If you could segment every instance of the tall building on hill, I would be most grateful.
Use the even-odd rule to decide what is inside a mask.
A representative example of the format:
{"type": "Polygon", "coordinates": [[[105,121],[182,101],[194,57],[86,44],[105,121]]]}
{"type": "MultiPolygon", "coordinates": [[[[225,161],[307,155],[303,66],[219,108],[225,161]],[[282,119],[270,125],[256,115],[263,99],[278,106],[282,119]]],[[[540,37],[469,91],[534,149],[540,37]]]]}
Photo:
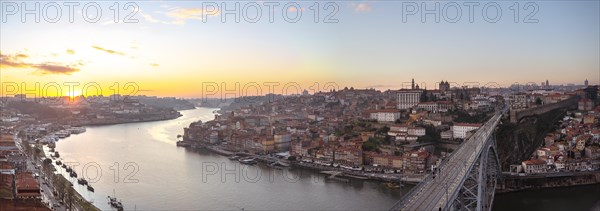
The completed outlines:
{"type": "Polygon", "coordinates": [[[413,107],[420,103],[420,99],[422,94],[422,90],[414,89],[412,90],[400,90],[398,93],[398,103],[397,108],[400,109],[405,110],[413,107]]]}
{"type": "Polygon", "coordinates": [[[442,91],[448,91],[450,88],[449,82],[447,81],[445,82],[442,80],[439,85],[439,90],[442,91]]]}

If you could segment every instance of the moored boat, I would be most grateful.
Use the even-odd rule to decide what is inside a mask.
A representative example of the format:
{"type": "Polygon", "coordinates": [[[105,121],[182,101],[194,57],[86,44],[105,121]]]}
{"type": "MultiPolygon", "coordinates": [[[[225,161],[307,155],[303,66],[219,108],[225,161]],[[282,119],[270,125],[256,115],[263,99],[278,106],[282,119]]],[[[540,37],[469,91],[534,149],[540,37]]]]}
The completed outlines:
{"type": "Polygon", "coordinates": [[[401,185],[390,182],[386,182],[388,183],[385,183],[385,186],[390,189],[398,189],[402,188],[401,185]]]}
{"type": "Polygon", "coordinates": [[[288,163],[280,161],[277,161],[272,164],[275,166],[288,167],[292,166],[288,163]]]}
{"type": "Polygon", "coordinates": [[[86,131],[85,127],[72,127],[68,129],[68,132],[72,134],[78,134],[82,133],[86,131]]]}
{"type": "Polygon", "coordinates": [[[176,144],[176,146],[187,147],[191,146],[190,145],[189,143],[182,141],[177,141],[176,144]]]}
{"type": "Polygon", "coordinates": [[[88,184],[87,180],[83,179],[85,178],[80,178],[79,180],[78,178],[78,183],[81,185],[87,185],[88,184]]]}
{"type": "Polygon", "coordinates": [[[112,207],[117,209],[118,210],[123,210],[123,206],[121,202],[116,199],[118,198],[114,197],[108,196],[108,200],[109,200],[108,204],[112,207]]]}
{"type": "Polygon", "coordinates": [[[56,131],[55,135],[60,138],[65,138],[69,136],[70,136],[70,132],[66,130],[62,130],[57,132],[56,131]]]}
{"type": "Polygon", "coordinates": [[[255,159],[253,158],[243,158],[239,160],[240,163],[248,165],[252,165],[257,163],[255,159]]]}

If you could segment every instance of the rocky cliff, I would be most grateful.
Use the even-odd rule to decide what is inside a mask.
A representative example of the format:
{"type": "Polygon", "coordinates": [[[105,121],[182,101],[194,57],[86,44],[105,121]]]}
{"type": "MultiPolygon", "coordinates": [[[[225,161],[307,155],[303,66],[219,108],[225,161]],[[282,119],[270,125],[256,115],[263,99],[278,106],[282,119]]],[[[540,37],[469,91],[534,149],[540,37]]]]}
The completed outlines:
{"type": "Polygon", "coordinates": [[[566,110],[564,109],[556,109],[543,114],[523,118],[519,123],[510,123],[508,119],[502,122],[497,131],[497,146],[499,157],[503,171],[508,171],[510,164],[520,164],[521,161],[529,159],[537,148],[541,146],[547,133],[555,130],[557,123],[565,114],[566,110]]]}

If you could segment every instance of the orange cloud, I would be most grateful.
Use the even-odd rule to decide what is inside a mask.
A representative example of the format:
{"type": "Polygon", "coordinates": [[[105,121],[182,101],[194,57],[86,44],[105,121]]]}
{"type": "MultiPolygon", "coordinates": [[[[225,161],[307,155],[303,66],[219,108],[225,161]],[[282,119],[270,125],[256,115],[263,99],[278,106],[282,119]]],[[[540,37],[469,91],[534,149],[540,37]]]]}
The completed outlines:
{"type": "Polygon", "coordinates": [[[370,12],[372,9],[370,5],[366,3],[361,3],[354,5],[355,11],[358,12],[370,12]]]}
{"type": "Polygon", "coordinates": [[[172,20],[164,20],[158,19],[153,16],[149,13],[142,10],[139,11],[139,13],[144,19],[146,21],[150,23],[173,24],[182,25],[188,20],[202,20],[204,15],[208,16],[216,16],[220,14],[220,10],[218,8],[214,8],[214,10],[204,10],[201,8],[188,8],[172,7],[167,5],[163,5],[160,7],[168,9],[166,12],[159,11],[157,12],[166,16],[172,20]]]}
{"type": "Polygon", "coordinates": [[[153,63],[149,65],[153,67],[158,67],[159,65],[160,64],[153,63]]]}
{"type": "Polygon", "coordinates": [[[75,54],[75,51],[71,49],[67,49],[66,51],[67,53],[72,55],[75,54]]]}
{"type": "MultiPolygon", "coordinates": [[[[15,68],[25,68],[29,67],[29,65],[25,63],[20,61],[21,58],[23,58],[23,56],[13,55],[4,55],[0,53],[0,66],[10,67],[15,68]]],[[[24,54],[20,54],[18,55],[22,55],[24,54]]]]}
{"type": "Polygon", "coordinates": [[[33,63],[28,63],[21,60],[25,58],[29,58],[29,56],[24,54],[8,55],[4,55],[0,53],[0,67],[14,68],[23,69],[36,69],[39,73],[44,74],[64,74],[69,75],[72,73],[80,71],[80,69],[75,67],[71,67],[70,65],[63,65],[55,63],[46,62],[37,64],[33,63]]]}
{"type": "Polygon", "coordinates": [[[155,18],[149,14],[144,12],[145,11],[140,10],[139,12],[142,17],[147,21],[151,23],[158,23],[169,24],[168,22],[162,21],[155,18]]]}
{"type": "Polygon", "coordinates": [[[174,24],[184,24],[186,20],[202,20],[203,16],[206,12],[206,16],[215,16],[220,14],[220,10],[216,9],[216,11],[208,11],[204,10],[201,8],[175,8],[165,13],[165,15],[176,20],[173,21],[174,24]]]}
{"type": "Polygon", "coordinates": [[[117,51],[107,49],[97,46],[92,46],[93,48],[107,53],[112,54],[118,55],[125,56],[125,53],[117,51]]]}
{"type": "MultiPolygon", "coordinates": [[[[288,12],[297,12],[298,10],[298,8],[294,7],[288,7],[288,12]]],[[[304,11],[304,8],[300,8],[301,11],[304,11]]]]}
{"type": "Polygon", "coordinates": [[[80,69],[72,67],[68,65],[64,65],[48,63],[43,63],[45,64],[39,64],[33,65],[31,66],[39,70],[43,74],[64,74],[68,75],[72,73],[80,71],[80,69]]]}

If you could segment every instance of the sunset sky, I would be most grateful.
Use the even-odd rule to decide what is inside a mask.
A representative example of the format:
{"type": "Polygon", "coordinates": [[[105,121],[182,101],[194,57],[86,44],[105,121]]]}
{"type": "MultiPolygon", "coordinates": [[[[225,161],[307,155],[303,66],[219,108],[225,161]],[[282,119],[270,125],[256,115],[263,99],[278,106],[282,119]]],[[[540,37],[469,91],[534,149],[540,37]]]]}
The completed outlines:
{"type": "MultiPolygon", "coordinates": [[[[482,18],[482,3],[475,10],[473,23],[469,23],[467,7],[462,7],[461,20],[452,24],[443,18],[436,24],[433,15],[427,16],[427,22],[422,24],[420,15],[407,16],[407,22],[403,22],[402,1],[336,1],[340,9],[335,16],[339,23],[322,23],[322,19],[331,11],[322,9],[325,2],[321,2],[320,23],[313,22],[314,11],[309,8],[316,1],[298,1],[302,14],[300,21],[291,24],[282,19],[284,1],[275,10],[273,23],[269,23],[267,7],[262,7],[262,15],[259,23],[250,23],[241,18],[240,23],[235,23],[233,15],[227,17],[226,23],[221,22],[222,11],[209,14],[203,21],[201,2],[177,1],[137,1],[140,11],[133,16],[139,23],[114,23],[110,7],[115,1],[101,1],[102,17],[97,23],[89,23],[82,19],[81,9],[85,2],[75,8],[74,23],[69,23],[65,6],[60,21],[51,23],[43,19],[36,24],[33,15],[26,16],[27,20],[23,24],[20,14],[7,16],[8,7],[3,0],[0,25],[0,79],[3,84],[8,82],[34,84],[77,82],[82,83],[95,82],[101,85],[106,96],[112,83],[136,82],[139,86],[139,94],[165,96],[192,97],[202,96],[202,82],[228,83],[232,89],[233,83],[296,82],[306,89],[315,83],[336,82],[340,87],[351,86],[358,88],[397,89],[412,78],[432,89],[438,81],[495,83],[505,86],[515,83],[540,82],[549,80],[551,84],[582,83],[587,78],[591,84],[600,84],[600,5],[598,1],[537,1],[538,11],[533,17],[538,23],[523,23],[523,18],[532,11],[523,9],[524,2],[520,2],[519,23],[514,22],[513,2],[501,0],[502,16],[497,23],[489,23],[482,18]]],[[[120,2],[120,21],[131,11],[122,8],[126,2],[120,2]]],[[[30,1],[25,4],[33,9],[35,3],[30,1]]],[[[296,11],[290,8],[287,14],[294,15],[296,11]]],[[[234,2],[226,2],[227,6],[233,7],[234,2]]],[[[442,7],[449,2],[440,2],[442,7]]],[[[40,2],[42,7],[48,2],[40,2]]],[[[427,6],[435,6],[430,1],[427,6]]]]}

